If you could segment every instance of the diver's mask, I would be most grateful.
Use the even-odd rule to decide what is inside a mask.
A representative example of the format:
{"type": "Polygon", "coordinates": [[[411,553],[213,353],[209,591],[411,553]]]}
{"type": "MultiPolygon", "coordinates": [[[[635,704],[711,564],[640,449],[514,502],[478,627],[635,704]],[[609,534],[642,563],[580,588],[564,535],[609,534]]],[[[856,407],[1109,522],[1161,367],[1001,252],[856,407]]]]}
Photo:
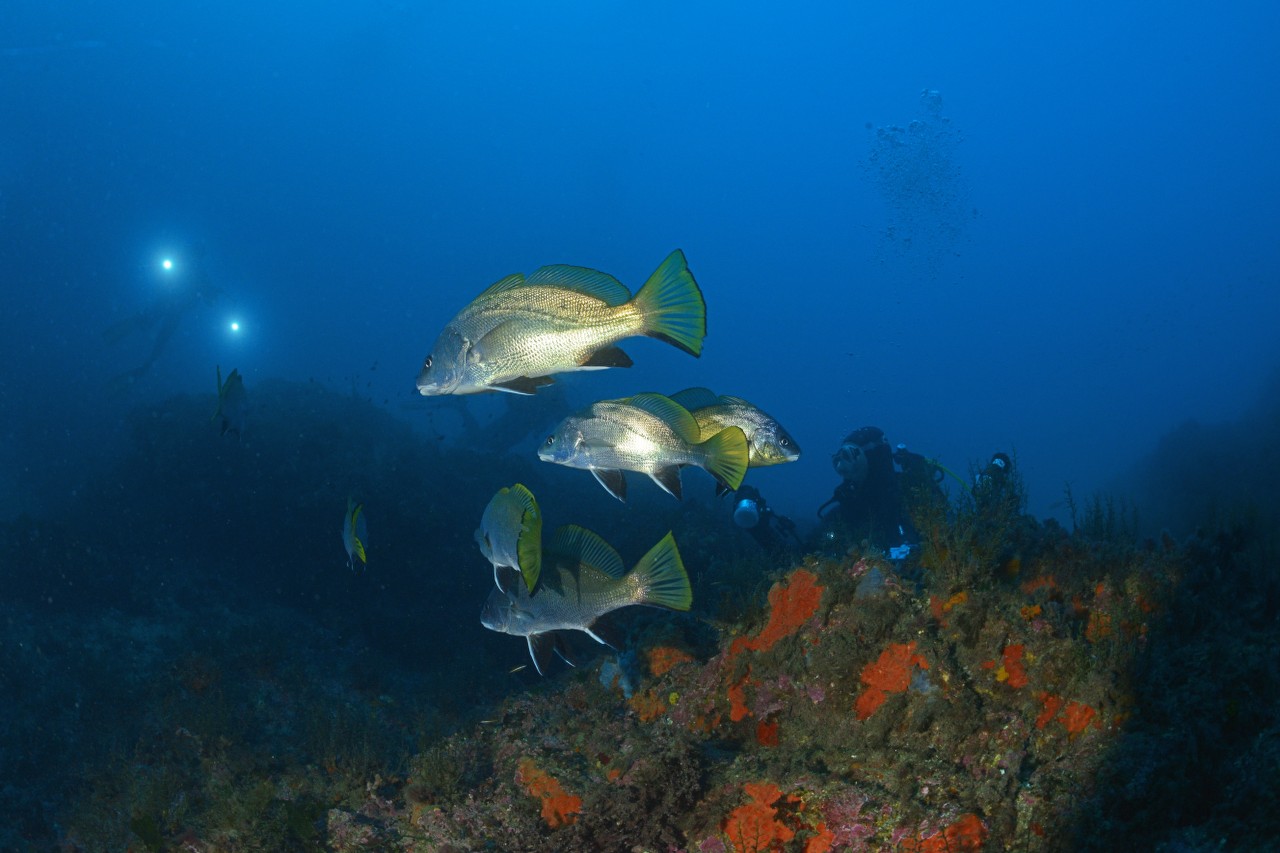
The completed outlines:
{"type": "Polygon", "coordinates": [[[864,483],[868,473],[868,452],[885,443],[883,431],[876,427],[867,426],[856,430],[845,437],[840,448],[832,457],[832,464],[837,473],[847,482],[857,485],[864,483]]]}
{"type": "Polygon", "coordinates": [[[737,502],[734,509],[733,518],[735,525],[744,529],[750,529],[756,527],[760,519],[760,509],[757,501],[750,498],[743,498],[737,502]]]}
{"type": "Polygon", "coordinates": [[[845,481],[860,485],[867,477],[868,463],[866,454],[860,446],[846,443],[832,456],[832,463],[835,470],[845,481]]]}

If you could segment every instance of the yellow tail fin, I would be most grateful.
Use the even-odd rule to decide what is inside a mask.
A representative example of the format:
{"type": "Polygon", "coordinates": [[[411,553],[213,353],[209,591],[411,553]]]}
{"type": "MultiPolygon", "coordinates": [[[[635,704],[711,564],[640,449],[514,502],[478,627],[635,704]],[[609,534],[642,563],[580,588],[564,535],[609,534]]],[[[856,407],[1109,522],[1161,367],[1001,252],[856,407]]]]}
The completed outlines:
{"type": "Polygon", "coordinates": [[[739,426],[729,426],[701,444],[706,454],[704,467],[718,481],[731,490],[737,490],[740,486],[747,470],[749,455],[749,446],[744,432],[739,426]]]}
{"type": "Polygon", "coordinates": [[[703,296],[687,265],[682,251],[678,249],[672,252],[637,293],[633,301],[642,316],[645,335],[666,341],[694,356],[700,355],[706,331],[706,308],[703,296]]]}

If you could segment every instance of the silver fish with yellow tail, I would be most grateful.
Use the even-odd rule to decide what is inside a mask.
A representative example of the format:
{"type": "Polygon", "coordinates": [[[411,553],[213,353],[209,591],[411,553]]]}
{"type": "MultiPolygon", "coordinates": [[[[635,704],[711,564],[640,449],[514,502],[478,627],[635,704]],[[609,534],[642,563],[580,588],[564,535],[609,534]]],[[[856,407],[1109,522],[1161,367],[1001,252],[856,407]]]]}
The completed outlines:
{"type": "Polygon", "coordinates": [[[697,423],[686,409],[667,397],[654,393],[643,393],[627,398],[598,402],[563,420],[537,451],[541,460],[589,470],[605,489],[620,500],[626,500],[626,483],[622,470],[646,473],[663,489],[678,499],[682,496],[680,469],[685,466],[701,467],[713,476],[721,486],[734,491],[740,486],[748,464],[748,449],[744,431],[732,425],[703,441],[697,423]]]}
{"type": "Polygon", "coordinates": [[[695,387],[672,394],[671,398],[688,410],[698,424],[701,437],[705,440],[729,426],[738,426],[745,432],[749,447],[748,467],[755,468],[797,461],[801,453],[800,446],[777,420],[753,404],[739,397],[715,394],[707,388],[695,387]]]}
{"type": "Polygon", "coordinates": [[[495,584],[499,584],[499,568],[514,568],[520,573],[528,591],[532,592],[537,584],[541,573],[542,516],[534,496],[524,485],[517,483],[496,493],[484,510],[479,528],[474,533],[482,554],[494,565],[495,584]]]}
{"type": "Polygon", "coordinates": [[[534,666],[541,675],[554,652],[572,665],[574,661],[564,641],[567,631],[582,631],[600,643],[618,649],[620,641],[610,636],[598,621],[607,614],[628,606],[645,605],[687,612],[692,603],[692,588],[672,534],[668,533],[627,573],[618,553],[593,532],[570,524],[559,529],[543,553],[543,581],[532,593],[518,577],[519,568],[503,568],[504,581],[492,591],[481,612],[481,623],[490,630],[525,637],[534,666]]]}
{"type": "Polygon", "coordinates": [[[416,380],[421,395],[472,394],[491,390],[528,394],[553,381],[553,373],[631,366],[632,360],[616,344],[627,337],[648,336],[663,340],[695,356],[700,355],[706,331],[705,302],[680,250],[673,251],[633,297],[627,287],[608,274],[587,268],[564,265],[544,266],[527,277],[516,273],[493,284],[458,313],[441,331],[416,380]]]}

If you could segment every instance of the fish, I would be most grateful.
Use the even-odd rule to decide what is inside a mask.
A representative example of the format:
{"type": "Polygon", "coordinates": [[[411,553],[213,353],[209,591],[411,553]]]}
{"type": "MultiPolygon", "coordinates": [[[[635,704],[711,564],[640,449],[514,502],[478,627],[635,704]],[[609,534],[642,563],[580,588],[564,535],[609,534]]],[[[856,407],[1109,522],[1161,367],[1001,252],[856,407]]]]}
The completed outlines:
{"type": "Polygon", "coordinates": [[[735,396],[717,396],[707,388],[695,387],[672,394],[671,399],[686,408],[697,422],[703,440],[730,426],[738,426],[744,431],[749,445],[749,469],[797,461],[801,456],[800,446],[777,420],[750,402],[735,396]]]}
{"type": "Polygon", "coordinates": [[[703,441],[696,421],[686,409],[662,394],[647,392],[627,398],[600,401],[564,419],[538,449],[540,460],[589,470],[610,494],[625,502],[626,486],[623,469],[648,474],[659,486],[679,500],[682,496],[680,468],[689,464],[707,470],[721,486],[734,491],[740,486],[748,464],[748,448],[745,434],[739,426],[729,426],[703,441]]]}
{"type": "Polygon", "coordinates": [[[543,674],[554,652],[571,665],[575,664],[566,644],[567,632],[578,631],[615,650],[622,644],[604,628],[601,617],[628,606],[645,605],[686,612],[692,605],[692,588],[672,533],[670,531],[627,573],[618,553],[595,533],[574,524],[559,528],[542,557],[545,567],[543,582],[532,592],[518,579],[516,569],[503,570],[508,579],[491,592],[481,611],[481,623],[491,631],[525,637],[530,655],[538,674],[543,674]]]}
{"type": "Polygon", "coordinates": [[[242,378],[237,369],[233,369],[223,382],[220,366],[216,366],[217,374],[218,407],[210,420],[220,422],[219,434],[224,435],[233,431],[238,439],[242,436],[247,405],[247,397],[242,378]]]}
{"type": "Polygon", "coordinates": [[[355,502],[353,498],[349,497],[342,530],[342,539],[347,555],[347,565],[353,572],[357,570],[357,563],[360,570],[367,568],[366,544],[367,540],[367,527],[363,504],[355,502]]]}
{"type": "Polygon", "coordinates": [[[510,487],[500,489],[490,501],[483,513],[480,525],[474,535],[482,553],[494,566],[495,585],[499,583],[499,568],[506,567],[519,571],[528,590],[533,591],[540,577],[542,538],[542,516],[535,498],[526,486],[518,483],[510,487]]]}
{"type": "Polygon", "coordinates": [[[417,378],[418,392],[425,396],[502,391],[527,395],[554,381],[553,373],[632,366],[631,358],[615,344],[634,335],[661,339],[696,357],[700,356],[706,331],[706,303],[681,250],[673,251],[634,296],[616,278],[592,269],[566,265],[544,266],[527,277],[515,273],[492,284],[456,315],[440,333],[417,378]]]}

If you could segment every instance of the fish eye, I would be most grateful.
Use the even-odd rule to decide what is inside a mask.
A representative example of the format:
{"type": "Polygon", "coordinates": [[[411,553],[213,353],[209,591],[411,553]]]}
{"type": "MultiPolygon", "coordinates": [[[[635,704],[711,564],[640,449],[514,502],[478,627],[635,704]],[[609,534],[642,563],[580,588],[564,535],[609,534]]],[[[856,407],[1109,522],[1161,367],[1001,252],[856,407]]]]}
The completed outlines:
{"type": "Polygon", "coordinates": [[[431,355],[428,355],[424,362],[424,370],[432,367],[433,360],[431,355]]]}
{"type": "Polygon", "coordinates": [[[785,436],[779,438],[779,444],[783,447],[791,447],[791,442],[789,438],[785,436]]]}
{"type": "Polygon", "coordinates": [[[550,446],[554,445],[555,441],[555,434],[548,436],[545,442],[544,441],[545,446],[550,446]]]}

